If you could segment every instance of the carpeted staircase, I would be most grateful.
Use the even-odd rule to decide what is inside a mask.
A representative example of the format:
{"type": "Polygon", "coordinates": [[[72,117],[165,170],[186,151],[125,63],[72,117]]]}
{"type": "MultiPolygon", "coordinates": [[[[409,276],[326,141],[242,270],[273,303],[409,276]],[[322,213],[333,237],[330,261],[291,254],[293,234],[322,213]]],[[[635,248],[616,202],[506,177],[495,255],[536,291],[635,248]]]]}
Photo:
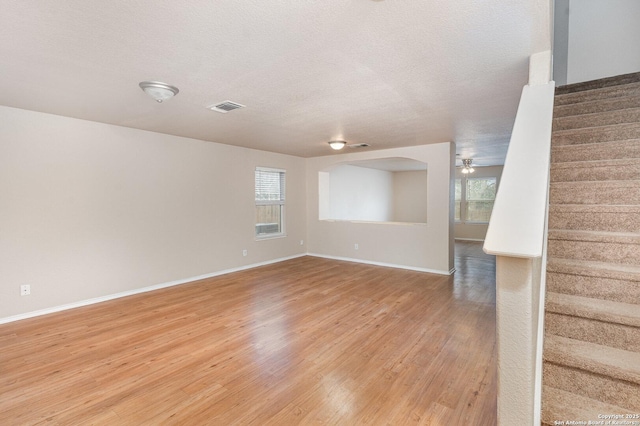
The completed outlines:
{"type": "MultiPolygon", "coordinates": [[[[544,354],[542,424],[554,425],[569,421],[605,420],[598,415],[625,414],[640,414],[640,72],[621,76],[560,87],[556,90],[552,142],[544,354]]],[[[619,420],[640,422],[640,417],[619,420]]]]}

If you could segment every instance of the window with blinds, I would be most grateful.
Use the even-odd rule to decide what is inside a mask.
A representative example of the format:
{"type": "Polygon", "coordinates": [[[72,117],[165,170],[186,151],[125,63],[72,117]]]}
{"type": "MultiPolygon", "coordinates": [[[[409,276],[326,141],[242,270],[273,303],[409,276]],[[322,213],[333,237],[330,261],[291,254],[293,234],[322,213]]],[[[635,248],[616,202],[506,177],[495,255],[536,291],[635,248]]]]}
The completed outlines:
{"type": "Polygon", "coordinates": [[[255,203],[256,207],[255,234],[257,238],[273,237],[284,235],[285,184],[285,171],[277,169],[257,167],[255,171],[255,203]]]}

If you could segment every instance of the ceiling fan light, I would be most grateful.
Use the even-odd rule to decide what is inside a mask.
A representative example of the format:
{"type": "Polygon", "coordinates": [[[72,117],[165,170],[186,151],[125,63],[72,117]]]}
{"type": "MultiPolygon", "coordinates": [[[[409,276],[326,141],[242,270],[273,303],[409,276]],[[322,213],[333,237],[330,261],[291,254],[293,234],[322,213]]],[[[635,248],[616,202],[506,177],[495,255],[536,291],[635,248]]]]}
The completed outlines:
{"type": "Polygon", "coordinates": [[[166,84],[166,83],[154,81],[144,81],[139,83],[140,88],[151,97],[159,103],[160,103],[171,98],[179,93],[179,89],[177,87],[166,84]]]}
{"type": "Polygon", "coordinates": [[[472,160],[473,159],[462,159],[463,167],[461,171],[461,173],[466,174],[472,173],[476,170],[471,166],[472,160]]]}
{"type": "Polygon", "coordinates": [[[338,140],[334,140],[336,141],[332,141],[328,142],[331,148],[335,150],[340,150],[346,146],[346,141],[338,140]]]}

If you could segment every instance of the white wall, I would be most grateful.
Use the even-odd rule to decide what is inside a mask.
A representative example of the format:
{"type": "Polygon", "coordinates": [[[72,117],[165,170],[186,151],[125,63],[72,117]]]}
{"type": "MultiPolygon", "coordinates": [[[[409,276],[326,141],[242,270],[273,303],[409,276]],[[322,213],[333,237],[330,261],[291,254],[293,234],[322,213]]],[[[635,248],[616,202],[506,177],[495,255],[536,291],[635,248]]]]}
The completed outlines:
{"type": "Polygon", "coordinates": [[[640,0],[570,0],[568,35],[567,83],[569,84],[640,71],[640,50],[638,46],[640,38],[640,0]]]}
{"type": "Polygon", "coordinates": [[[340,164],[327,171],[319,171],[319,199],[320,219],[386,222],[400,222],[427,223],[427,171],[388,171],[345,164],[340,164]]]}
{"type": "MultiPolygon", "coordinates": [[[[476,223],[467,223],[459,222],[454,224],[454,234],[456,239],[477,240],[484,240],[488,229],[488,224],[476,223]]],[[[503,167],[504,166],[489,166],[487,167],[475,167],[475,171],[472,175],[468,175],[468,177],[497,177],[497,188],[499,188],[503,167]]],[[[461,172],[461,168],[456,168],[456,178],[459,179],[465,176],[461,172]]]]}
{"type": "Polygon", "coordinates": [[[329,212],[328,219],[342,220],[393,221],[393,207],[394,189],[392,172],[344,164],[332,168],[330,172],[329,195],[329,212]]]}
{"type": "Polygon", "coordinates": [[[398,222],[406,222],[423,223],[427,222],[427,171],[398,171],[393,173],[393,221],[398,222]]]}
{"type": "Polygon", "coordinates": [[[453,268],[452,219],[450,182],[455,148],[451,143],[306,159],[6,107],[0,107],[0,319],[153,286],[303,254],[307,252],[447,273],[453,268]],[[384,157],[412,158],[429,164],[427,223],[416,225],[318,221],[318,171],[347,160],[371,159],[384,157]],[[287,170],[286,238],[256,241],[254,237],[254,170],[257,165],[287,170]],[[19,296],[19,286],[31,284],[31,296],[19,296]],[[354,241],[361,244],[359,252],[352,251],[354,241]],[[248,249],[248,257],[242,257],[242,249],[248,249]]]}
{"type": "Polygon", "coordinates": [[[74,302],[304,253],[307,248],[298,243],[306,238],[306,210],[305,159],[212,143],[0,106],[0,301],[0,318],[21,314],[74,302]],[[258,166],[286,169],[286,238],[258,241],[254,239],[254,170],[258,166]],[[30,284],[32,295],[21,297],[19,291],[20,284],[30,284]],[[248,257],[242,257],[242,249],[248,249],[248,257]]]}
{"type": "Polygon", "coordinates": [[[396,265],[448,274],[453,267],[453,203],[452,184],[455,147],[451,142],[412,147],[346,154],[341,154],[307,159],[307,202],[308,252],[319,255],[396,265]],[[319,220],[319,173],[339,164],[354,161],[396,157],[414,159],[428,164],[429,176],[427,183],[427,224],[369,223],[319,220]],[[356,243],[360,246],[357,250],[353,247],[356,243]]]}

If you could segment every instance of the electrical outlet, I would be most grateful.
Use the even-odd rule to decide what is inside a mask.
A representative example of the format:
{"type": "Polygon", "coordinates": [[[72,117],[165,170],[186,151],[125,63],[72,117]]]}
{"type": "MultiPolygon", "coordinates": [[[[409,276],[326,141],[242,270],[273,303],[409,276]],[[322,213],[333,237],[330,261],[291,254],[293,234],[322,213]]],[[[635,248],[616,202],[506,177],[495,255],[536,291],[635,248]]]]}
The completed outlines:
{"type": "Polygon", "coordinates": [[[244,256],[246,257],[248,253],[248,252],[245,248],[242,252],[243,256],[244,256]]]}
{"type": "Polygon", "coordinates": [[[300,244],[301,246],[304,245],[304,240],[300,240],[300,244]]]}
{"type": "Polygon", "coordinates": [[[21,285],[20,288],[20,292],[21,296],[31,295],[30,294],[30,285],[21,285]]]}
{"type": "Polygon", "coordinates": [[[357,243],[354,244],[354,249],[357,250],[359,249],[359,244],[357,243]]]}

